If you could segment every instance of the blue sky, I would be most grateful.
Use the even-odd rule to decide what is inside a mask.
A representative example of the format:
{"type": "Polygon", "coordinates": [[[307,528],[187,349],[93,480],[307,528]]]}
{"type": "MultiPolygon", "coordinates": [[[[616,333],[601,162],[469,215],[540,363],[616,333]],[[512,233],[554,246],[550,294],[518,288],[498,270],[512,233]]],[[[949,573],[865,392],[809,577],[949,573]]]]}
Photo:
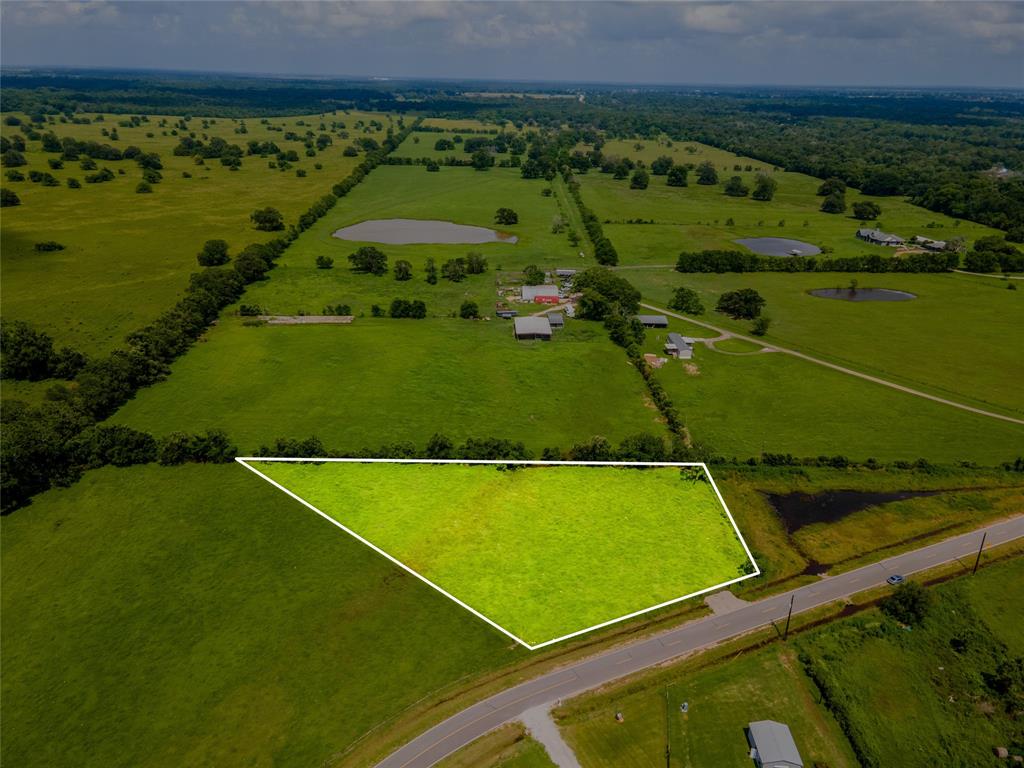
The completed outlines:
{"type": "Polygon", "coordinates": [[[835,1],[757,2],[308,2],[34,2],[7,0],[2,4],[2,64],[10,65],[142,68],[352,76],[417,77],[702,84],[739,84],[1024,87],[1024,3],[835,1]]]}

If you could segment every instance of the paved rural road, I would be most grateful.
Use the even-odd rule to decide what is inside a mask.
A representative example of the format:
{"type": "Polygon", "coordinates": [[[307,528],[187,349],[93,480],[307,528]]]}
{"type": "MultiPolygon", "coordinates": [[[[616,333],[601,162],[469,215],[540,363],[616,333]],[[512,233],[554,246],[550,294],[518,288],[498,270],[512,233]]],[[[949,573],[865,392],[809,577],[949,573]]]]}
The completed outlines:
{"type": "Polygon", "coordinates": [[[751,603],[723,615],[714,615],[687,623],[679,627],[610,650],[550,672],[492,696],[454,715],[413,740],[379,763],[377,768],[428,768],[453,752],[503,724],[519,719],[530,709],[570,697],[647,668],[662,664],[682,655],[709,647],[785,618],[794,597],[794,613],[800,613],[884,584],[887,577],[893,573],[910,574],[966,556],[969,565],[981,542],[982,532],[987,532],[986,548],[1024,537],[1024,514],[1013,518],[851,571],[823,579],[807,586],[751,603]]]}
{"type": "Polygon", "coordinates": [[[644,303],[640,306],[721,333],[727,333],[734,337],[850,375],[909,394],[980,415],[1017,424],[1024,425],[1024,420],[970,406],[923,392],[883,379],[813,357],[798,351],[782,347],[753,337],[740,334],[700,321],[687,317],[653,305],[644,303]]]}

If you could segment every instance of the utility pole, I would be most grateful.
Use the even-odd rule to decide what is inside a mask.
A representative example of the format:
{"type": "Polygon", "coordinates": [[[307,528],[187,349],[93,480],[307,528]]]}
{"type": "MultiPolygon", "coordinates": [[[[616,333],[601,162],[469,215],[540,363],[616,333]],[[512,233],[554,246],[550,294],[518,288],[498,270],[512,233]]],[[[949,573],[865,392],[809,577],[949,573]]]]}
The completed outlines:
{"type": "Polygon", "coordinates": [[[791,600],[785,628],[784,633],[783,640],[786,641],[788,637],[788,631],[790,626],[790,622],[793,610],[795,598],[795,594],[791,596],[791,600]]]}
{"type": "Polygon", "coordinates": [[[987,530],[983,535],[979,548],[974,566],[972,572],[972,576],[977,572],[979,566],[982,553],[987,535],[987,530]]]}

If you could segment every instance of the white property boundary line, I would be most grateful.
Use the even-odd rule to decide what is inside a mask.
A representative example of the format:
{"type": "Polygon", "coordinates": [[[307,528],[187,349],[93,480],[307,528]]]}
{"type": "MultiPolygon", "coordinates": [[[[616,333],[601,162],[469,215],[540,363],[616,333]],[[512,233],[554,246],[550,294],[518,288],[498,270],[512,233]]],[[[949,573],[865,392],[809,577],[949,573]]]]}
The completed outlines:
{"type": "Polygon", "coordinates": [[[286,494],[445,596],[505,635],[531,651],[591,632],[691,598],[717,590],[762,574],[753,557],[706,464],[702,462],[554,461],[530,460],[401,459],[258,457],[235,457],[237,462],[286,494]],[[249,462],[334,463],[454,464],[471,465],[592,466],[647,467],[698,467],[702,468],[751,564],[755,567],[753,572],[689,594],[667,601],[534,645],[523,640],[343,524],[252,466],[249,462]]]}

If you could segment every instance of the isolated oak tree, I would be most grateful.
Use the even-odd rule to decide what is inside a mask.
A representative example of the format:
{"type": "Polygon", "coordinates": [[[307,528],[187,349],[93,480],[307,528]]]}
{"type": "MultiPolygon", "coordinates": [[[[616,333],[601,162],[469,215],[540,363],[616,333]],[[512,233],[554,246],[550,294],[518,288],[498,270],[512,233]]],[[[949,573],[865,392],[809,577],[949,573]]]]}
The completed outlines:
{"type": "Polygon", "coordinates": [[[518,216],[517,212],[510,208],[506,207],[502,207],[496,210],[494,219],[495,223],[502,225],[514,225],[518,223],[518,216]]]}
{"type": "Polygon", "coordinates": [[[365,246],[358,249],[347,257],[350,262],[354,271],[381,276],[387,273],[387,256],[377,248],[372,246],[365,246]]]}
{"type": "Polygon", "coordinates": [[[255,210],[250,217],[256,229],[263,231],[276,231],[284,228],[284,220],[282,214],[275,208],[269,206],[264,208],[255,210]]]}
{"type": "Polygon", "coordinates": [[[412,279],[412,266],[410,262],[406,260],[397,260],[394,265],[393,270],[395,279],[398,281],[406,281],[412,279]]]}
{"type": "Polygon", "coordinates": [[[718,174],[714,165],[710,162],[706,161],[698,166],[697,171],[697,183],[701,185],[714,185],[719,183],[718,174]]]}
{"type": "Polygon", "coordinates": [[[751,196],[754,200],[763,201],[771,201],[778,187],[778,183],[772,178],[764,174],[758,174],[756,178],[754,191],[751,196]]]}
{"type": "Polygon", "coordinates": [[[684,187],[688,186],[688,169],[684,166],[674,166],[667,172],[667,186],[684,187]]]}

